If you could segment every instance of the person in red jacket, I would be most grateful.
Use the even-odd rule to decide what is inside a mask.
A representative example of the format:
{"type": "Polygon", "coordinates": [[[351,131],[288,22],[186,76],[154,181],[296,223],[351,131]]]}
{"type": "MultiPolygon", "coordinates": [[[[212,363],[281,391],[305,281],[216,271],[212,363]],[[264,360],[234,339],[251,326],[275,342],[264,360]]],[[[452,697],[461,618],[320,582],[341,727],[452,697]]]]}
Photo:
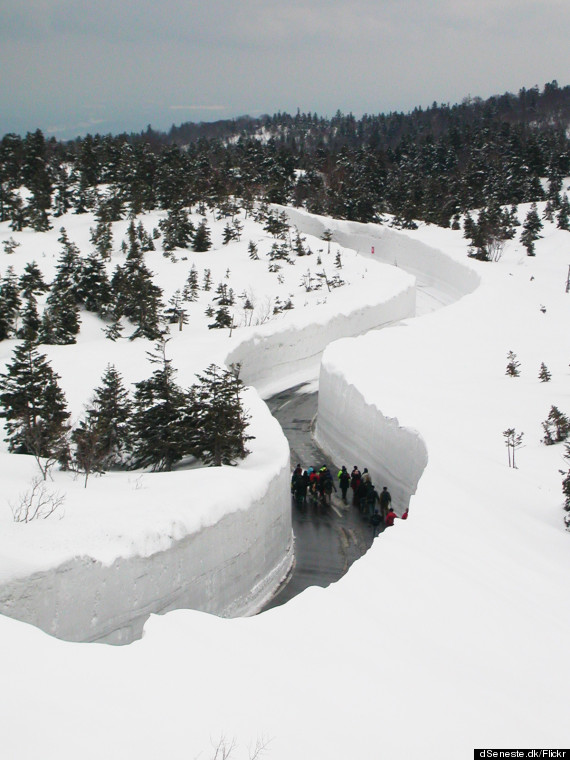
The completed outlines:
{"type": "Polygon", "coordinates": [[[393,509],[391,508],[390,508],[386,515],[385,519],[385,523],[386,527],[389,527],[394,525],[394,520],[395,520],[397,516],[393,509]]]}

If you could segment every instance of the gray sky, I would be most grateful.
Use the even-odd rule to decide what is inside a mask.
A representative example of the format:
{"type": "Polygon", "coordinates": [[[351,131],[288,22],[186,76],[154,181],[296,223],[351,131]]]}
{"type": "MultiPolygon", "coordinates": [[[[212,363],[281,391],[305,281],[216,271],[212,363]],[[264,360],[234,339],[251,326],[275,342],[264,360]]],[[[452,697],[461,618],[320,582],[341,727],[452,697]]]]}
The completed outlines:
{"type": "Polygon", "coordinates": [[[39,128],[62,139],[89,132],[141,131],[148,124],[166,130],[171,124],[300,109],[330,116],[338,109],[358,115],[427,106],[434,101],[458,103],[467,95],[484,97],[557,80],[561,86],[570,83],[570,2],[563,0],[234,0],[0,0],[0,136],[11,130],[22,133],[39,128]]]}

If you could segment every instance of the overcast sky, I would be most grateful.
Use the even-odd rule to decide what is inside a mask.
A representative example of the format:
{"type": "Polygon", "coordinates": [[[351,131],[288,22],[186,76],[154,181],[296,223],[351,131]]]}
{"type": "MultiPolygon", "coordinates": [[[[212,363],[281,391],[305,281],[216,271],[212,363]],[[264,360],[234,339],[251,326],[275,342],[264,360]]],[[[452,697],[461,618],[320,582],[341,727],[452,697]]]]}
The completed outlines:
{"type": "Polygon", "coordinates": [[[483,97],[558,80],[560,86],[570,84],[570,0],[27,0],[0,0],[0,134],[29,131],[39,128],[62,139],[89,132],[141,131],[149,124],[161,130],[186,121],[206,121],[246,114],[309,111],[328,116],[339,110],[359,115],[431,105],[432,101],[455,103],[469,95],[483,97]]]}

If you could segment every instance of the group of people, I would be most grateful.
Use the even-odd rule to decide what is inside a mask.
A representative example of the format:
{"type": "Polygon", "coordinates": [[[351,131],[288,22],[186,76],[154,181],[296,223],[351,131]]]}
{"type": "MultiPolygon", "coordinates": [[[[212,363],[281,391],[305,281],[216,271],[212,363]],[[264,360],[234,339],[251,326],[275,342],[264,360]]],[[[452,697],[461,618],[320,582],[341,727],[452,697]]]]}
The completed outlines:
{"type": "Polygon", "coordinates": [[[308,497],[315,505],[331,506],[332,492],[336,490],[331,472],[325,464],[318,470],[314,467],[309,467],[304,471],[299,463],[292,474],[291,489],[297,503],[301,505],[306,505],[308,497]]]}
{"type": "MultiPolygon", "coordinates": [[[[355,465],[350,474],[344,464],[336,475],[343,502],[347,504],[347,494],[350,487],[352,491],[352,504],[375,525],[382,523],[387,527],[392,526],[397,516],[392,507],[392,496],[385,485],[379,494],[372,482],[367,467],[362,471],[355,465]]],[[[293,472],[291,483],[291,490],[298,505],[306,505],[308,497],[316,505],[330,506],[333,491],[337,491],[332,474],[325,464],[318,470],[314,467],[310,467],[305,470],[298,463],[293,472]]],[[[401,518],[407,519],[407,510],[401,518]]]]}

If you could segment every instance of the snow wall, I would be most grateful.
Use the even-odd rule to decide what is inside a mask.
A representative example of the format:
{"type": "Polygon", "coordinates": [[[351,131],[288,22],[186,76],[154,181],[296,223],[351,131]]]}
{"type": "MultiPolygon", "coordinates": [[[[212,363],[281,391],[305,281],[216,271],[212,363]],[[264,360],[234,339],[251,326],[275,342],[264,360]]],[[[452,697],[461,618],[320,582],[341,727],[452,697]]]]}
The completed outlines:
{"type": "MultiPolygon", "coordinates": [[[[391,493],[396,512],[401,515],[407,508],[428,460],[427,448],[419,433],[413,429],[400,426],[397,419],[384,416],[381,410],[368,402],[357,386],[349,383],[343,373],[343,341],[339,341],[323,353],[320,373],[318,411],[315,437],[318,444],[334,461],[347,466],[349,471],[356,462],[361,468],[366,466],[379,490],[386,484],[391,493]]],[[[402,268],[420,279],[423,287],[433,287],[450,302],[474,291],[480,283],[480,277],[470,266],[457,261],[447,254],[403,233],[377,225],[342,221],[311,215],[302,210],[284,208],[291,222],[303,233],[320,237],[327,228],[333,233],[332,240],[344,246],[356,249],[362,254],[402,268]]]]}
{"type": "Polygon", "coordinates": [[[173,542],[171,548],[145,556],[119,557],[110,566],[86,556],[77,557],[51,569],[6,582],[0,588],[0,610],[3,614],[34,625],[59,638],[71,641],[98,641],[116,644],[130,643],[141,636],[144,623],[151,613],[161,613],[180,608],[190,608],[229,617],[254,614],[272,594],[289,570],[293,560],[293,549],[289,490],[290,468],[288,462],[270,482],[264,496],[250,504],[248,509],[229,512],[214,524],[173,542]]]}
{"type": "Polygon", "coordinates": [[[325,230],[332,231],[332,240],[343,246],[357,250],[361,255],[398,267],[421,279],[423,287],[435,286],[439,291],[447,294],[450,301],[456,300],[478,288],[480,279],[475,270],[468,265],[457,261],[442,251],[414,238],[409,234],[376,224],[369,224],[337,220],[326,217],[310,214],[304,210],[278,206],[277,208],[286,212],[291,222],[303,233],[321,237],[325,230]]]}
{"type": "Polygon", "coordinates": [[[318,376],[322,354],[328,344],[341,338],[358,336],[372,330],[385,327],[415,315],[416,305],[415,279],[403,271],[398,272],[390,268],[386,277],[382,278],[382,269],[375,261],[370,268],[367,279],[358,284],[359,303],[353,297],[346,298],[340,290],[331,292],[329,301],[306,315],[302,311],[290,312],[278,323],[268,323],[252,329],[244,340],[227,355],[226,364],[241,363],[241,377],[247,385],[254,385],[264,398],[278,391],[295,385],[298,378],[309,378],[318,376]]]}

